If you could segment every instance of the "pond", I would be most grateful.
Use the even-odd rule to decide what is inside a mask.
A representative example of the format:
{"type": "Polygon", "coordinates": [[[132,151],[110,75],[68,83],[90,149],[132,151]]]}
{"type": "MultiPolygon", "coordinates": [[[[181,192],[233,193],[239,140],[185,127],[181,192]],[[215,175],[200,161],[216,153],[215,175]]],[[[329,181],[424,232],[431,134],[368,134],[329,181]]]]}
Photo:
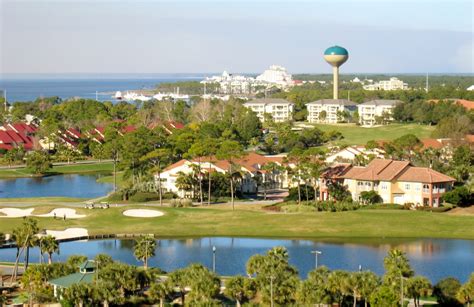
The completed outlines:
{"type": "MultiPolygon", "coordinates": [[[[384,273],[383,260],[389,250],[394,247],[399,248],[406,252],[412,266],[416,273],[427,277],[434,283],[443,278],[450,276],[455,277],[465,282],[474,270],[474,241],[466,240],[427,239],[405,242],[382,241],[374,244],[356,243],[335,243],[307,240],[265,239],[218,237],[210,238],[174,239],[165,239],[157,240],[158,244],[155,255],[150,261],[150,265],[158,267],[166,271],[171,271],[198,262],[212,269],[212,247],[216,245],[216,271],[222,275],[245,274],[245,264],[251,256],[258,253],[262,254],[273,247],[282,245],[288,249],[291,264],[297,267],[301,277],[306,277],[307,273],[315,267],[315,258],[311,251],[316,250],[323,252],[318,258],[319,265],[324,265],[332,269],[340,269],[355,271],[361,266],[362,270],[370,270],[380,275],[384,273]]],[[[68,256],[76,254],[86,255],[91,258],[100,253],[108,254],[117,260],[131,264],[140,265],[133,255],[134,240],[105,239],[87,241],[65,242],[60,244],[60,255],[54,255],[52,259],[64,261],[68,256]]],[[[16,249],[0,249],[0,261],[14,261],[16,249]]],[[[39,261],[38,249],[32,249],[30,257],[32,261],[39,261]]]]}
{"type": "Polygon", "coordinates": [[[23,178],[0,179],[0,198],[14,198],[37,197],[61,197],[84,198],[94,198],[107,195],[113,188],[113,184],[97,182],[97,179],[105,174],[66,174],[64,175],[59,175],[43,177],[23,178]]]}

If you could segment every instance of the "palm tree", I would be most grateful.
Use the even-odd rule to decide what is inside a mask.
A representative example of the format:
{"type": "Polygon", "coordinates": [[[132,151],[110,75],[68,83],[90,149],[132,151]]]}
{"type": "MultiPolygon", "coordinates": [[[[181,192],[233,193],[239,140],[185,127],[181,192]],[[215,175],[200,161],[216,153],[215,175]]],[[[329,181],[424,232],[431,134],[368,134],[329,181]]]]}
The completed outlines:
{"type": "Polygon", "coordinates": [[[240,158],[244,155],[242,145],[235,141],[227,140],[222,142],[220,147],[217,152],[217,157],[220,159],[226,160],[228,164],[228,171],[230,183],[231,197],[232,210],[234,210],[234,179],[233,177],[235,165],[236,160],[240,158]]]}
{"type": "Polygon", "coordinates": [[[162,282],[158,283],[153,283],[150,288],[149,291],[149,295],[153,302],[154,301],[160,301],[160,307],[164,307],[164,301],[169,295],[173,293],[173,287],[172,287],[170,282],[162,282]]]}
{"type": "Polygon", "coordinates": [[[15,279],[18,271],[18,266],[19,260],[24,251],[26,250],[25,257],[25,271],[28,266],[29,258],[29,248],[33,246],[37,241],[36,235],[39,231],[37,224],[37,220],[29,218],[25,218],[21,226],[20,226],[12,230],[12,237],[16,244],[17,248],[17,252],[14,269],[11,278],[11,283],[15,279]]]}
{"type": "Polygon", "coordinates": [[[39,243],[41,255],[42,255],[47,252],[48,256],[48,264],[52,264],[52,254],[55,253],[59,254],[59,245],[58,241],[56,241],[54,237],[50,235],[48,235],[41,238],[39,243]]]}
{"type": "Polygon", "coordinates": [[[148,268],[148,259],[151,257],[155,256],[156,242],[153,237],[149,236],[143,236],[141,237],[135,241],[134,252],[135,257],[139,260],[143,261],[145,270],[148,268]]]}
{"type": "Polygon", "coordinates": [[[64,299],[71,302],[76,306],[83,307],[84,305],[89,306],[89,301],[91,301],[93,297],[93,288],[89,284],[83,283],[76,283],[64,289],[62,295],[64,299]]]}
{"type": "Polygon", "coordinates": [[[419,301],[421,296],[428,295],[428,293],[431,289],[432,287],[430,282],[426,277],[420,276],[414,276],[416,277],[409,278],[407,281],[407,292],[408,296],[414,299],[414,303],[415,307],[421,306],[419,301]]]}
{"type": "Polygon", "coordinates": [[[344,299],[347,295],[351,294],[349,283],[350,276],[348,272],[340,270],[336,270],[331,272],[328,276],[328,282],[327,286],[329,290],[334,298],[340,307],[344,299]]]}
{"type": "Polygon", "coordinates": [[[278,164],[274,162],[270,162],[265,164],[264,164],[261,169],[265,172],[263,180],[264,196],[264,200],[268,199],[267,198],[267,186],[269,182],[268,181],[269,177],[271,177],[273,182],[275,180],[273,179],[276,174],[277,173],[283,170],[284,168],[278,164]]]}
{"type": "Polygon", "coordinates": [[[100,281],[96,280],[93,289],[94,289],[93,296],[95,300],[102,302],[102,303],[104,307],[108,307],[110,303],[116,302],[120,296],[120,291],[115,286],[113,282],[109,281],[100,280],[100,281]]]}
{"type": "Polygon", "coordinates": [[[252,299],[256,293],[256,285],[254,279],[246,278],[242,276],[234,276],[227,280],[225,285],[226,287],[224,293],[231,298],[236,300],[237,303],[237,307],[240,307],[242,302],[252,299]]]}
{"type": "Polygon", "coordinates": [[[161,176],[162,166],[171,160],[171,151],[167,148],[159,148],[150,152],[141,158],[140,157],[140,161],[145,162],[149,165],[149,171],[153,173],[157,171],[158,183],[158,188],[160,205],[162,205],[162,189],[161,176]]]}
{"type": "Polygon", "coordinates": [[[181,305],[185,307],[186,289],[187,285],[188,287],[188,278],[186,273],[186,269],[180,269],[173,271],[169,276],[169,280],[172,286],[178,288],[179,293],[181,297],[181,305]]]}
{"type": "Polygon", "coordinates": [[[367,307],[367,303],[371,294],[372,294],[379,285],[380,283],[380,279],[377,275],[372,272],[368,271],[364,271],[363,273],[362,271],[362,288],[359,289],[360,298],[365,300],[364,301],[364,306],[367,307]]]}

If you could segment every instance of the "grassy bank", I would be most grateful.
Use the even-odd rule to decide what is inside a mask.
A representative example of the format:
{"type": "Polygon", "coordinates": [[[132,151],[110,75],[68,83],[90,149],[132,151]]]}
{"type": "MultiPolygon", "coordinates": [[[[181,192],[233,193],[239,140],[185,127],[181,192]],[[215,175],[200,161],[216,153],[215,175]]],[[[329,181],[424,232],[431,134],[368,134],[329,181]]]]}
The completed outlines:
{"type": "MultiPolygon", "coordinates": [[[[73,163],[69,165],[53,166],[53,168],[46,173],[45,176],[51,175],[64,174],[81,174],[85,173],[108,172],[113,172],[113,164],[110,162],[98,162],[100,163],[80,164],[75,164],[73,163]]],[[[0,169],[0,178],[16,178],[29,177],[36,176],[27,168],[23,168],[11,169],[0,169]]]]}
{"type": "Polygon", "coordinates": [[[338,144],[357,145],[365,145],[370,140],[393,140],[405,134],[413,134],[420,138],[429,138],[435,127],[431,126],[414,124],[393,124],[379,127],[367,128],[362,127],[351,124],[332,125],[326,124],[315,124],[316,127],[324,131],[328,131],[335,130],[341,132],[344,137],[338,144]]]}
{"type": "MultiPolygon", "coordinates": [[[[105,210],[97,210],[78,209],[78,213],[88,215],[82,219],[62,221],[49,218],[38,218],[40,228],[55,229],[64,229],[70,227],[83,227],[88,229],[90,234],[133,233],[153,233],[165,237],[229,236],[249,237],[308,238],[334,238],[346,241],[358,238],[376,239],[391,238],[453,238],[474,239],[474,216],[460,216],[438,213],[398,210],[365,210],[342,212],[278,213],[262,210],[261,205],[237,205],[236,211],[232,211],[229,205],[221,205],[208,208],[155,208],[163,211],[166,215],[156,218],[135,218],[122,216],[122,212],[129,208],[151,208],[151,206],[139,206],[115,207],[105,210]]],[[[15,227],[21,224],[22,218],[0,220],[0,232],[9,232],[15,227]]]]}

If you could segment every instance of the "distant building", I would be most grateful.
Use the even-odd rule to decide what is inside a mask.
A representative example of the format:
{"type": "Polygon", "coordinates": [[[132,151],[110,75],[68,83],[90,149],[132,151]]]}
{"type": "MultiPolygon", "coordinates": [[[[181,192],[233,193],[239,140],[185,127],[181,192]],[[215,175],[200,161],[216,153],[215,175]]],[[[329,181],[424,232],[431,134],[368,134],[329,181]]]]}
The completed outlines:
{"type": "Polygon", "coordinates": [[[393,109],[397,104],[402,103],[402,101],[396,100],[373,100],[358,105],[359,122],[363,126],[372,126],[376,124],[384,124],[389,122],[393,120],[392,113],[393,113],[393,109]]]}
{"type": "Polygon", "coordinates": [[[341,115],[345,112],[352,112],[356,110],[356,103],[349,100],[343,99],[324,99],[311,102],[306,104],[308,115],[307,120],[311,123],[336,123],[342,121],[341,115]]]}
{"type": "Polygon", "coordinates": [[[289,86],[293,84],[292,75],[287,72],[286,68],[283,67],[278,65],[272,65],[260,75],[256,77],[257,82],[258,81],[262,81],[267,83],[280,85],[283,86],[289,86]]]}
{"type": "Polygon", "coordinates": [[[295,104],[283,99],[267,98],[262,99],[255,99],[248,102],[244,103],[244,106],[250,109],[256,113],[258,118],[263,122],[265,121],[265,114],[269,114],[275,122],[283,122],[288,121],[292,119],[292,114],[294,109],[294,105],[295,104]]]}
{"type": "Polygon", "coordinates": [[[467,90],[470,91],[474,91],[474,85],[472,85],[468,87],[467,90]]]}
{"type": "Polygon", "coordinates": [[[326,157],[325,162],[329,163],[342,162],[348,162],[353,163],[359,155],[365,158],[372,156],[376,158],[384,158],[384,150],[378,148],[372,149],[366,149],[365,146],[350,146],[337,151],[330,154],[326,157]]]}
{"type": "Polygon", "coordinates": [[[384,80],[371,84],[365,85],[362,87],[366,90],[372,90],[370,91],[377,90],[382,90],[386,91],[397,90],[407,90],[408,88],[408,84],[403,82],[403,81],[398,79],[398,78],[393,77],[388,80],[384,80]]]}
{"type": "Polygon", "coordinates": [[[451,190],[456,179],[425,167],[415,167],[406,161],[399,161],[380,159],[375,159],[365,167],[349,166],[347,164],[334,166],[325,171],[321,176],[320,193],[320,199],[327,199],[332,196],[328,193],[327,185],[331,182],[338,182],[344,185],[351,194],[353,200],[359,200],[362,192],[367,191],[375,191],[380,195],[384,203],[393,203],[402,205],[408,203],[425,206],[436,207],[440,205],[443,194],[451,190]]]}
{"type": "Polygon", "coordinates": [[[75,284],[89,284],[93,283],[94,279],[97,275],[96,270],[96,262],[93,260],[86,260],[85,262],[79,265],[79,272],[75,273],[62,277],[54,279],[48,281],[49,284],[53,285],[53,289],[54,297],[62,299],[61,292],[63,290],[70,287],[75,284]]]}

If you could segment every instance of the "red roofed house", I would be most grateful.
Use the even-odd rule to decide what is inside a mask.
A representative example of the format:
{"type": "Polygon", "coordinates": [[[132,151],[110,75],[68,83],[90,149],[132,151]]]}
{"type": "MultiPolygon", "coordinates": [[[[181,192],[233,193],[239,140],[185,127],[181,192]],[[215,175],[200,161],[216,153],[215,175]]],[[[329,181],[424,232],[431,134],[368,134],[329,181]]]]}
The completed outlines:
{"type": "MultiPolygon", "coordinates": [[[[262,176],[268,182],[272,182],[277,186],[283,188],[287,188],[287,176],[286,172],[276,172],[273,174],[268,174],[261,166],[271,162],[282,165],[284,159],[280,156],[265,156],[254,153],[249,153],[242,158],[235,161],[235,163],[242,173],[242,178],[238,179],[237,190],[246,193],[257,193],[257,177],[262,176]]],[[[194,168],[200,164],[201,170],[204,173],[211,172],[228,173],[230,166],[226,160],[221,160],[211,157],[203,157],[200,161],[196,159],[190,160],[183,159],[167,167],[161,172],[160,177],[156,173],[155,180],[161,179],[163,190],[173,192],[177,194],[181,197],[192,197],[192,191],[183,191],[176,186],[176,180],[180,173],[189,174],[194,172],[194,168]]]]}
{"type": "Polygon", "coordinates": [[[22,147],[26,150],[33,150],[33,136],[37,129],[37,127],[33,125],[29,125],[24,123],[13,123],[0,126],[0,148],[8,150],[12,149],[16,147],[22,147]]]}
{"type": "MultiPolygon", "coordinates": [[[[333,176],[328,176],[333,180],[339,180],[347,187],[354,200],[358,200],[362,192],[374,190],[382,197],[384,203],[393,203],[400,204],[411,203],[416,205],[420,205],[436,207],[440,206],[440,200],[443,194],[452,189],[455,179],[431,169],[423,167],[415,167],[406,161],[400,161],[379,159],[375,159],[365,167],[354,167],[346,168],[342,171],[337,173],[333,176]]],[[[327,195],[323,195],[322,199],[326,199],[327,195]]]]}

